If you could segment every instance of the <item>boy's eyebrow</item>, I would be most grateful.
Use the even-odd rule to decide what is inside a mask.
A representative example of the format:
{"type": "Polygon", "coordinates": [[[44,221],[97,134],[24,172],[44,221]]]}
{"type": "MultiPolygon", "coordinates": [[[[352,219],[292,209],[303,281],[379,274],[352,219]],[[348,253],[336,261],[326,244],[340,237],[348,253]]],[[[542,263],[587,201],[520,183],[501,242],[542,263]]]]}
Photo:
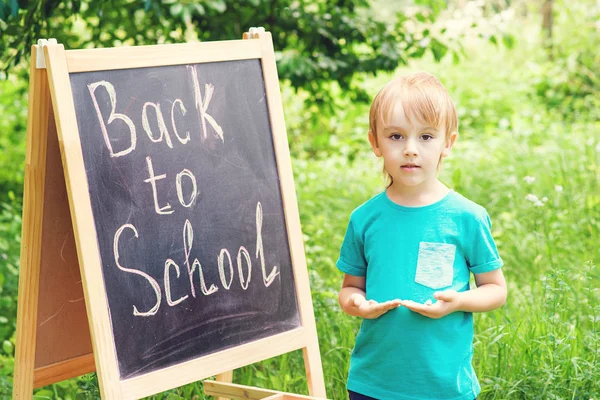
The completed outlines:
{"type": "MultiPolygon", "coordinates": [[[[406,130],[402,127],[394,125],[385,125],[384,128],[386,130],[398,130],[403,131],[406,130]]],[[[424,129],[422,130],[432,130],[436,132],[439,130],[432,126],[424,126],[424,129]]]]}
{"type": "Polygon", "coordinates": [[[384,125],[384,129],[402,130],[405,128],[399,127],[401,126],[389,125],[384,125]]]}

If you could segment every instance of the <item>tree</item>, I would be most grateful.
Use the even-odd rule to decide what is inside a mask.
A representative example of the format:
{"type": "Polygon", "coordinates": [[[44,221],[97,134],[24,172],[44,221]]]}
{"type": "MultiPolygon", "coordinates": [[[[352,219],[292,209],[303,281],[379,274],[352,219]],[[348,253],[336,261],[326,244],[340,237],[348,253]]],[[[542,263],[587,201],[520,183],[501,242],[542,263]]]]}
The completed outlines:
{"type": "Polygon", "coordinates": [[[103,47],[179,42],[191,40],[224,40],[241,38],[243,32],[253,26],[262,26],[273,34],[275,48],[278,52],[278,69],[280,78],[288,80],[294,88],[306,90],[316,104],[326,105],[331,101],[329,86],[334,83],[356,99],[365,99],[365,94],[355,85],[355,79],[359,74],[394,70],[413,57],[420,57],[429,49],[438,60],[449,50],[441,38],[432,36],[426,25],[432,21],[434,14],[424,11],[409,18],[399,13],[390,17],[385,23],[373,19],[368,0],[195,0],[80,0],[62,1],[58,0],[34,1],[0,0],[0,51],[3,70],[8,71],[29,54],[29,48],[39,38],[55,37],[68,48],[103,47]],[[418,28],[408,29],[408,23],[418,28]]]}
{"type": "Polygon", "coordinates": [[[553,59],[552,48],[553,24],[553,0],[545,0],[541,8],[542,20],[542,27],[544,44],[547,50],[550,61],[553,59]]]}

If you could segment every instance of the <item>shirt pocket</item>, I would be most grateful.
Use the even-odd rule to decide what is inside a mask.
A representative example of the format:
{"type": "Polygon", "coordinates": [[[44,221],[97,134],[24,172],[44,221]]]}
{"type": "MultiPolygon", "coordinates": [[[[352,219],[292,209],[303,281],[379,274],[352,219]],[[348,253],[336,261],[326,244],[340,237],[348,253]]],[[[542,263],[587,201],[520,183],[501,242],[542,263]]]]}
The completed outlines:
{"type": "Polygon", "coordinates": [[[438,289],[451,286],[453,281],[454,271],[453,267],[455,258],[456,246],[452,244],[427,242],[420,242],[419,249],[415,282],[433,289],[438,289]]]}

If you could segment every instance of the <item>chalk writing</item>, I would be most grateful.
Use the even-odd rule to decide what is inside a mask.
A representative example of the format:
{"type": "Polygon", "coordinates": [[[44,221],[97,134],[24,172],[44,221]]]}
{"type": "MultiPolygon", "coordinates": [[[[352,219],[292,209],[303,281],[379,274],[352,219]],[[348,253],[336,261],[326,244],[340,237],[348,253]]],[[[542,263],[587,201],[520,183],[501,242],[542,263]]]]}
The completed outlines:
{"type": "Polygon", "coordinates": [[[205,96],[203,101],[201,94],[196,67],[192,66],[188,66],[188,70],[192,73],[195,98],[195,104],[200,116],[203,133],[203,138],[207,139],[207,134],[206,121],[208,121],[213,128],[220,139],[224,142],[223,130],[219,124],[215,121],[213,117],[206,112],[214,91],[214,86],[211,84],[205,84],[205,96]]]}
{"type": "Polygon", "coordinates": [[[180,110],[183,116],[187,115],[187,111],[183,103],[180,99],[176,99],[173,103],[172,105],[171,112],[171,120],[172,128],[175,134],[175,135],[182,144],[186,144],[190,139],[190,132],[186,130],[186,136],[182,138],[183,137],[180,137],[178,132],[175,120],[175,107],[177,104],[180,106],[180,110]]]}
{"type": "MultiPolygon", "coordinates": [[[[122,233],[126,229],[132,230],[136,239],[140,237],[137,230],[132,224],[124,224],[115,233],[113,242],[114,262],[120,270],[143,277],[150,286],[156,296],[156,303],[151,309],[145,312],[140,312],[137,307],[133,305],[133,316],[149,317],[156,314],[161,306],[162,293],[160,285],[153,277],[139,269],[123,267],[119,260],[120,255],[119,248],[122,233]]],[[[194,231],[190,221],[186,220],[183,230],[184,265],[187,266],[190,292],[195,299],[196,295],[196,286],[193,279],[195,270],[197,271],[201,293],[206,296],[210,295],[218,291],[219,287],[212,282],[208,288],[204,275],[201,263],[196,257],[190,265],[190,257],[194,240],[194,231]]],[[[262,231],[262,207],[259,201],[256,207],[256,257],[260,259],[264,287],[270,286],[279,274],[276,266],[267,276],[265,266],[262,231]]],[[[243,245],[238,248],[237,263],[240,285],[243,290],[247,290],[250,284],[252,275],[252,262],[249,251],[243,245]],[[247,268],[244,273],[244,264],[247,268]]],[[[232,284],[234,272],[230,254],[228,249],[222,248],[217,257],[217,267],[219,271],[220,283],[224,289],[229,290],[232,284]],[[224,254],[227,256],[229,268],[229,281],[225,276],[224,254]]],[[[177,280],[180,276],[180,267],[173,259],[167,258],[164,264],[163,282],[166,300],[169,306],[174,306],[186,300],[190,295],[182,296],[176,300],[172,300],[171,276],[170,271],[174,269],[177,280]]]]}
{"type": "Polygon", "coordinates": [[[144,180],[144,182],[150,183],[152,187],[153,197],[155,212],[158,214],[172,214],[174,211],[168,203],[162,207],[159,205],[158,192],[157,188],[156,181],[166,178],[166,174],[155,175],[151,157],[146,157],[147,166],[150,177],[144,180]]]}
{"type": "Polygon", "coordinates": [[[152,142],[157,143],[162,142],[163,138],[169,148],[174,148],[162,114],[159,103],[146,102],[142,109],[142,125],[148,137],[152,142]],[[156,121],[159,129],[160,135],[158,138],[154,138],[148,117],[148,107],[153,107],[155,111],[156,115],[156,121]]]}
{"type": "Polygon", "coordinates": [[[92,98],[93,104],[99,120],[105,144],[109,150],[111,157],[118,157],[126,155],[132,152],[135,148],[137,139],[135,126],[131,118],[123,114],[115,112],[117,103],[116,98],[116,92],[114,87],[110,82],[104,81],[100,81],[87,85],[92,98]],[[106,124],[114,123],[115,120],[121,120],[125,122],[130,131],[130,146],[116,153],[114,152],[106,124]],[[107,91],[109,95],[111,106],[111,111],[108,120],[105,122],[96,97],[95,94],[96,89],[101,86],[104,87],[107,91]]]}
{"type": "Polygon", "coordinates": [[[70,78],[103,278],[120,375],[125,379],[297,328],[302,325],[299,316],[284,200],[278,163],[288,158],[278,159],[272,136],[282,130],[272,130],[261,59],[245,59],[232,61],[73,73],[70,78]]]}
{"type": "Polygon", "coordinates": [[[161,299],[161,292],[159,284],[153,277],[142,271],[131,268],[126,268],[120,265],[119,260],[119,242],[121,235],[125,229],[129,229],[133,231],[136,238],[139,238],[137,229],[132,224],[125,224],[118,229],[114,236],[113,246],[114,260],[117,267],[124,272],[135,274],[141,276],[149,282],[156,296],[156,303],[148,312],[140,312],[134,304],[133,307],[133,315],[145,317],[154,315],[159,310],[161,299]]]}

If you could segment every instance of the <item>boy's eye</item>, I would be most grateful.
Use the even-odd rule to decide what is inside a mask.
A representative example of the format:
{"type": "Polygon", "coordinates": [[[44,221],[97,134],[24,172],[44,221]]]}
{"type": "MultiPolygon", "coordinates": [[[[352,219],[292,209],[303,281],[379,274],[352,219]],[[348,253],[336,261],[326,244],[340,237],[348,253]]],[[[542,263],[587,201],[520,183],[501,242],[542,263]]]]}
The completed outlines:
{"type": "Polygon", "coordinates": [[[425,141],[429,141],[429,140],[433,139],[433,136],[429,134],[423,134],[421,138],[425,141]]]}
{"type": "Polygon", "coordinates": [[[402,139],[402,135],[397,133],[395,134],[393,134],[389,137],[394,140],[398,140],[402,139]]]}

